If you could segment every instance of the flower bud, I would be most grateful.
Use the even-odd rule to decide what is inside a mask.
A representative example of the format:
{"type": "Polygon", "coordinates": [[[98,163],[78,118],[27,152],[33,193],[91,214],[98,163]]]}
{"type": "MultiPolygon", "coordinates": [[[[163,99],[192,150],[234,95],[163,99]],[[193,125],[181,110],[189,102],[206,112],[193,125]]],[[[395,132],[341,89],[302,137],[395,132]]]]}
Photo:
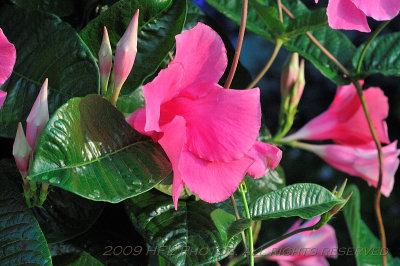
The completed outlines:
{"type": "Polygon", "coordinates": [[[27,175],[27,173],[29,166],[29,161],[32,150],[26,139],[23,128],[21,123],[19,123],[15,139],[13,146],[13,151],[12,153],[14,157],[17,167],[21,174],[24,179],[27,175]]]}
{"type": "Polygon", "coordinates": [[[102,95],[105,95],[107,88],[109,77],[111,71],[112,63],[112,52],[110,43],[107,30],[105,26],[104,25],[103,38],[102,43],[99,52],[98,56],[99,60],[99,67],[100,75],[101,89],[102,95]]]}
{"type": "Polygon", "coordinates": [[[304,59],[302,59],[300,65],[298,72],[297,80],[293,86],[291,94],[291,104],[290,104],[292,108],[297,108],[297,106],[300,100],[304,90],[305,84],[305,75],[304,71],[305,66],[304,59]]]}
{"type": "Polygon", "coordinates": [[[281,95],[282,99],[285,99],[290,93],[298,77],[299,67],[299,57],[298,53],[292,53],[288,58],[283,67],[281,75],[281,95]]]}
{"type": "Polygon", "coordinates": [[[4,103],[6,99],[7,93],[3,91],[0,91],[0,110],[1,108],[4,103]]]}
{"type": "Polygon", "coordinates": [[[27,123],[26,136],[27,134],[27,141],[34,151],[37,138],[39,138],[43,130],[49,119],[48,104],[47,98],[48,94],[48,79],[46,78],[42,86],[38,96],[34,104],[26,121],[27,123]]]}
{"type": "Polygon", "coordinates": [[[134,63],[137,51],[137,44],[138,24],[139,10],[137,10],[129,25],[129,26],[120,40],[117,45],[116,50],[114,61],[114,67],[113,71],[114,77],[114,91],[113,95],[112,102],[115,105],[117,101],[119,94],[123,84],[126,80],[130,73],[134,63]]]}

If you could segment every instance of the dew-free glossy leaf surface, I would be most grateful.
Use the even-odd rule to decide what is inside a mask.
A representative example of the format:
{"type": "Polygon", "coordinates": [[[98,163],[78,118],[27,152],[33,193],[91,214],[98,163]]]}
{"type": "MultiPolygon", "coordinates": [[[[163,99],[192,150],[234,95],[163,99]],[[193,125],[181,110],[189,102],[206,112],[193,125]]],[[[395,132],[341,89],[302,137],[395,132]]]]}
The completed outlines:
{"type": "Polygon", "coordinates": [[[142,136],[129,125],[122,114],[107,101],[96,95],[90,95],[84,98],[74,98],[60,108],[49,121],[43,133],[37,148],[37,153],[30,174],[32,180],[49,183],[53,185],[75,193],[86,198],[99,201],[118,202],[149,190],[168,176],[171,172],[171,166],[165,154],[159,145],[142,136]]]}
{"type": "Polygon", "coordinates": [[[0,265],[52,265],[50,253],[46,241],[37,221],[31,212],[27,207],[23,196],[19,191],[16,185],[8,180],[1,172],[0,175],[0,265]]]}
{"type": "Polygon", "coordinates": [[[150,245],[153,249],[157,248],[157,252],[175,265],[199,265],[211,263],[220,260],[230,254],[240,241],[240,237],[234,237],[228,242],[224,240],[225,236],[221,234],[211,217],[212,213],[217,209],[215,205],[200,201],[196,201],[192,199],[183,200],[179,200],[177,212],[175,211],[171,196],[168,196],[155,190],[150,191],[125,201],[126,205],[126,209],[135,227],[150,245]]]}
{"type": "Polygon", "coordinates": [[[30,11],[0,3],[0,26],[9,40],[15,45],[17,53],[17,60],[11,77],[1,88],[9,93],[6,100],[0,111],[0,135],[6,137],[14,137],[18,122],[25,121],[38,94],[41,86],[45,79],[49,77],[49,93],[48,98],[50,114],[72,97],[84,96],[91,93],[97,93],[99,86],[99,73],[94,59],[89,50],[72,27],[55,16],[37,11],[30,11]]]}

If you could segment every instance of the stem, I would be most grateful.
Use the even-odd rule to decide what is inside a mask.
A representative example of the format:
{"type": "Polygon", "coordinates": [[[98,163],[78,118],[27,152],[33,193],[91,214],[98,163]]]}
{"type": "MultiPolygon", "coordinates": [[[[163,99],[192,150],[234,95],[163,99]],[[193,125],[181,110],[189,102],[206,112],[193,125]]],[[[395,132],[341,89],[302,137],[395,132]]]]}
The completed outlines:
{"type": "Polygon", "coordinates": [[[391,20],[387,21],[386,21],[380,24],[379,26],[373,33],[365,45],[361,53],[358,63],[356,71],[358,73],[360,73],[363,59],[364,59],[364,57],[368,48],[372,42],[379,34],[391,21],[391,20]]]}
{"type": "Polygon", "coordinates": [[[247,18],[248,0],[243,0],[242,5],[241,23],[240,24],[239,32],[236,49],[230,71],[226,81],[224,85],[224,88],[229,88],[232,82],[234,75],[235,74],[239,59],[242,45],[245,31],[247,18]]]}
{"type": "Polygon", "coordinates": [[[250,89],[254,87],[265,74],[269,69],[276,58],[283,43],[282,41],[278,39],[275,45],[275,47],[270,59],[261,71],[253,81],[248,85],[246,89],[250,89]]]}
{"type": "MultiPolygon", "coordinates": [[[[248,235],[248,243],[250,256],[249,257],[249,262],[250,266],[254,266],[254,249],[252,226],[250,222],[250,226],[249,226],[247,231],[248,235]]],[[[242,182],[239,186],[238,190],[242,197],[242,200],[244,204],[245,209],[246,217],[247,218],[251,220],[251,218],[250,214],[246,197],[247,189],[244,181],[242,181],[242,182]]]]}
{"type": "MultiPolygon", "coordinates": [[[[233,194],[230,196],[232,204],[234,209],[235,215],[237,220],[240,220],[240,217],[236,202],[234,197],[233,194]]],[[[245,250],[247,250],[247,244],[245,235],[243,231],[241,233],[242,239],[244,246],[245,250]]]]}
{"type": "Polygon", "coordinates": [[[281,0],[277,0],[277,4],[279,13],[279,18],[282,23],[283,21],[282,6],[281,0]]]}

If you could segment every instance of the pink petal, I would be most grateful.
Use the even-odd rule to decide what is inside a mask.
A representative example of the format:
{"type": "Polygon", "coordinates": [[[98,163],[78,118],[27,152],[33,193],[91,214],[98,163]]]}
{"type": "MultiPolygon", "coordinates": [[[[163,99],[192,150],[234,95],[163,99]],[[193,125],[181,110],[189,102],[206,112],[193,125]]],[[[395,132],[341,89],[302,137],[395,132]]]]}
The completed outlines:
{"type": "Polygon", "coordinates": [[[186,131],[186,122],[182,116],[176,116],[171,122],[163,127],[164,133],[163,137],[158,141],[163,148],[171,162],[174,174],[173,179],[172,195],[175,208],[177,211],[177,207],[179,196],[183,188],[184,184],[182,180],[182,174],[179,168],[179,163],[183,147],[185,141],[186,131]]]}
{"type": "Polygon", "coordinates": [[[146,115],[146,111],[145,107],[143,107],[138,109],[133,113],[129,116],[126,118],[128,124],[129,124],[137,131],[142,135],[146,135],[152,138],[154,142],[157,142],[163,135],[163,133],[154,131],[145,131],[146,115]]]}
{"type": "Polygon", "coordinates": [[[227,162],[212,162],[201,159],[186,149],[184,149],[180,157],[179,168],[181,172],[183,181],[190,191],[198,195],[201,200],[211,203],[221,202],[225,200],[236,191],[237,188],[243,179],[249,167],[255,160],[245,156],[240,159],[227,162]]]}
{"type": "Polygon", "coordinates": [[[361,10],[368,16],[372,17],[376,20],[389,20],[393,18],[399,13],[400,9],[400,1],[396,0],[351,0],[356,7],[361,10]]]}
{"type": "Polygon", "coordinates": [[[7,93],[3,91],[0,91],[0,110],[5,101],[7,96],[7,93]]]}
{"type": "Polygon", "coordinates": [[[168,120],[176,115],[184,117],[187,123],[187,149],[199,158],[205,159],[211,161],[220,161],[229,162],[243,157],[253,146],[258,135],[261,121],[261,112],[259,98],[259,89],[245,90],[241,91],[237,90],[227,90],[216,84],[213,89],[204,97],[195,99],[184,97],[179,97],[163,105],[161,111],[162,115],[161,120],[168,120]]]}
{"type": "Polygon", "coordinates": [[[145,131],[156,131],[161,132],[160,125],[160,107],[162,103],[169,101],[175,97],[180,93],[181,89],[181,82],[183,74],[183,69],[180,64],[174,63],[176,64],[170,64],[167,69],[161,70],[156,78],[151,82],[147,84],[143,87],[143,93],[145,98],[146,104],[146,118],[145,131]]]}
{"type": "Polygon", "coordinates": [[[272,145],[262,142],[256,141],[252,149],[248,152],[248,156],[254,159],[255,161],[248,170],[249,175],[255,178],[259,178],[265,176],[270,168],[273,169],[278,165],[282,157],[282,151],[278,148],[272,145]]]}
{"type": "Polygon", "coordinates": [[[279,266],[329,266],[329,263],[325,257],[317,256],[310,256],[305,259],[294,261],[278,261],[279,266]]]}
{"type": "Polygon", "coordinates": [[[16,51],[14,45],[9,42],[6,37],[3,33],[2,29],[0,27],[0,81],[0,86],[8,79],[12,72],[12,70],[14,66],[16,58],[16,51]]]}
{"type": "Polygon", "coordinates": [[[328,4],[327,10],[328,22],[330,27],[336,29],[353,30],[357,30],[363,32],[370,32],[370,29],[368,25],[366,14],[360,10],[353,4],[352,0],[330,0],[328,4]]]}
{"type": "Polygon", "coordinates": [[[217,83],[225,71],[227,64],[227,59],[226,50],[223,42],[219,35],[207,25],[200,23],[198,23],[194,28],[176,36],[176,55],[172,63],[179,63],[183,66],[184,72],[182,83],[182,87],[186,89],[188,94],[201,96],[208,92],[208,85],[211,84],[217,83]]]}

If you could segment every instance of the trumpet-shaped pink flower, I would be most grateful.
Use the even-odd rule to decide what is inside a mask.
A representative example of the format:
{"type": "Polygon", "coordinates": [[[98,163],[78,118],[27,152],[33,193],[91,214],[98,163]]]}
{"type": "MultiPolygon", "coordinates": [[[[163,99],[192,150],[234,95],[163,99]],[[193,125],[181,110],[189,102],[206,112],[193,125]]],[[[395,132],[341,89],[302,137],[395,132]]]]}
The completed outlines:
{"type": "MultiPolygon", "coordinates": [[[[379,174],[379,164],[377,151],[374,143],[369,143],[371,144],[358,147],[354,147],[334,144],[332,145],[320,145],[300,144],[306,149],[315,153],[332,166],[342,171],[351,175],[360,177],[367,181],[370,186],[377,187],[379,174]]],[[[400,152],[397,148],[397,141],[394,142],[382,148],[384,159],[383,165],[384,167],[383,171],[382,188],[381,187],[382,194],[388,197],[393,189],[394,181],[394,176],[399,165],[399,161],[398,156],[400,152]]]]}
{"type": "MultiPolygon", "coordinates": [[[[8,79],[12,72],[12,70],[14,66],[16,58],[16,51],[14,45],[10,43],[6,37],[3,33],[2,29],[0,27],[0,86],[8,79]]],[[[0,91],[0,109],[3,104],[6,98],[7,93],[3,91],[0,91]]]]}
{"type": "MultiPolygon", "coordinates": [[[[377,20],[389,20],[395,17],[400,12],[400,1],[396,0],[329,0],[327,11],[329,26],[335,29],[356,30],[363,32],[369,32],[371,31],[368,25],[367,16],[369,16],[377,20]]],[[[319,0],[315,0],[316,4],[319,0]]]]}
{"type": "MultiPolygon", "coordinates": [[[[326,259],[327,258],[337,258],[337,243],[334,228],[327,224],[315,231],[306,231],[295,235],[281,241],[262,251],[259,255],[267,255],[266,259],[277,262],[281,266],[311,266],[330,265],[326,259]]],[[[286,233],[292,232],[300,228],[305,228],[314,225],[319,221],[320,217],[316,217],[300,225],[301,220],[298,220],[286,233]]]]}
{"type": "Polygon", "coordinates": [[[220,37],[210,28],[200,22],[196,27],[176,36],[176,55],[166,69],[162,70],[154,80],[143,87],[143,91],[146,102],[146,106],[133,113],[127,120],[133,127],[141,133],[152,137],[154,141],[160,143],[170,160],[174,171],[173,188],[173,200],[176,209],[180,193],[184,185],[203,200],[212,203],[223,201],[233,194],[247,172],[256,178],[265,175],[269,168],[275,168],[281,159],[281,151],[277,148],[261,142],[256,142],[261,122],[260,96],[258,88],[244,91],[224,89],[217,84],[227,65],[226,49],[220,37]]]}
{"type": "MultiPolygon", "coordinates": [[[[359,99],[355,88],[353,84],[345,86],[339,87],[332,104],[326,111],[310,121],[297,132],[285,138],[288,141],[300,139],[311,140],[325,140],[330,139],[339,144],[354,146],[363,145],[371,142],[373,139],[359,99]]],[[[369,87],[364,93],[370,112],[373,124],[378,135],[379,139],[382,143],[390,143],[385,120],[388,115],[389,107],[387,98],[381,89],[376,87],[369,87]]]]}

